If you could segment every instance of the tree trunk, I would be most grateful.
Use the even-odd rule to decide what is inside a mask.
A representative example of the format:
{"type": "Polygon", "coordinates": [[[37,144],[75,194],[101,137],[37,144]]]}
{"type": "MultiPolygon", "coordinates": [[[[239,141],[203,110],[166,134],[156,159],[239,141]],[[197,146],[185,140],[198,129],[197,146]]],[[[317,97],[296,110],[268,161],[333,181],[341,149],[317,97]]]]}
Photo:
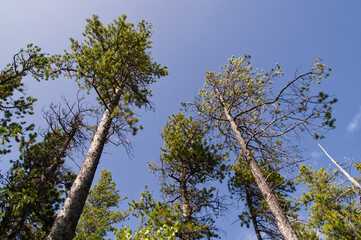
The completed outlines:
{"type": "Polygon", "coordinates": [[[74,237],[77,224],[81,214],[94,177],[108,134],[112,120],[111,114],[117,105],[121,95],[117,93],[105,109],[102,118],[94,135],[90,146],[81,167],[69,193],[61,210],[58,214],[50,232],[46,240],[70,240],[74,237]]]}
{"type": "MultiPolygon", "coordinates": [[[[189,201],[187,192],[186,177],[185,170],[182,165],[182,171],[180,174],[180,191],[181,195],[182,211],[183,217],[185,221],[189,221],[190,222],[192,217],[191,214],[191,206],[189,205],[189,201]]],[[[191,232],[187,230],[186,231],[184,234],[184,239],[187,240],[194,240],[194,234],[192,230],[191,232]]]]}
{"type": "MultiPolygon", "coordinates": [[[[50,165],[45,171],[44,175],[41,176],[40,180],[36,183],[34,187],[36,191],[40,191],[46,183],[52,176],[57,169],[61,161],[63,156],[67,150],[76,133],[78,130],[78,124],[74,125],[59,149],[57,155],[52,159],[52,163],[50,165]]],[[[36,203],[28,203],[22,208],[18,218],[12,224],[10,231],[6,234],[8,239],[16,239],[16,237],[19,233],[24,223],[29,216],[32,212],[33,206],[36,203]]],[[[3,222],[9,221],[5,214],[3,222]]]]}
{"type": "Polygon", "coordinates": [[[296,233],[291,224],[287,218],[285,213],[275,195],[273,194],[272,189],[268,184],[257,161],[254,157],[249,149],[247,148],[246,143],[233,118],[230,113],[228,108],[224,105],[223,98],[220,98],[221,102],[228,121],[230,122],[231,128],[235,135],[237,141],[241,149],[242,153],[245,157],[249,166],[251,172],[262,195],[275,218],[279,229],[283,236],[288,240],[297,240],[299,239],[296,233]]]}
{"type": "Polygon", "coordinates": [[[251,214],[252,223],[254,227],[255,232],[258,240],[263,240],[259,229],[257,224],[257,220],[255,214],[251,212],[252,204],[250,189],[249,190],[248,186],[245,186],[246,200],[249,210],[250,216],[251,214]]]}

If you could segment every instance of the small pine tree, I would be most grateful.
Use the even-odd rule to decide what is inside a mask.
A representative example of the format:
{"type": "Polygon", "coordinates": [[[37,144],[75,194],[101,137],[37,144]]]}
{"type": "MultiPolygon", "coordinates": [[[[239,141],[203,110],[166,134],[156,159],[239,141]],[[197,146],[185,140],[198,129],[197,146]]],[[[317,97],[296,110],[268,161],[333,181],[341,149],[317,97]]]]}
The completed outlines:
{"type": "Polygon", "coordinates": [[[0,198],[0,239],[43,239],[49,231],[59,209],[61,204],[64,200],[63,196],[69,189],[76,175],[64,167],[64,159],[66,156],[66,150],[72,147],[64,143],[69,142],[72,137],[60,131],[56,130],[55,132],[47,134],[42,142],[28,144],[22,141],[20,149],[21,154],[18,160],[14,161],[7,177],[1,180],[2,184],[0,198]]]}
{"type": "MultiPolygon", "coordinates": [[[[342,177],[339,171],[335,170],[334,173],[330,173],[330,169],[326,170],[323,167],[317,171],[311,167],[302,166],[300,170],[300,176],[298,179],[301,183],[307,184],[307,191],[303,192],[303,195],[300,199],[300,204],[304,206],[308,210],[308,223],[303,227],[308,232],[319,232],[328,239],[361,239],[361,219],[360,215],[361,209],[361,204],[358,198],[358,192],[353,186],[347,185],[343,182],[339,183],[336,182],[338,178],[342,177]]],[[[360,169],[358,164],[356,164],[356,168],[360,169]]]]}
{"type": "Polygon", "coordinates": [[[96,239],[104,239],[108,232],[114,232],[113,224],[117,223],[125,219],[125,213],[118,210],[115,211],[111,208],[117,208],[121,199],[119,195],[119,190],[117,190],[115,184],[112,180],[112,175],[105,168],[101,173],[97,184],[90,191],[87,201],[85,205],[78,224],[76,230],[76,236],[73,240],[96,239]]]}

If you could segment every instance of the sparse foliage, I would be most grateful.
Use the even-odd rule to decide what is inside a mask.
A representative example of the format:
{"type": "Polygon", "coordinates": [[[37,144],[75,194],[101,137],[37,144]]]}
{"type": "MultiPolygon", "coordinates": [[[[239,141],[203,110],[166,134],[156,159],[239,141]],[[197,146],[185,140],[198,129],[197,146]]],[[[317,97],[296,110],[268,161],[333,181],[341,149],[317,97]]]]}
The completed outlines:
{"type": "Polygon", "coordinates": [[[331,116],[332,104],[336,102],[335,98],[330,100],[328,94],[320,93],[314,96],[310,88],[313,83],[317,83],[328,76],[328,72],[321,60],[317,58],[314,65],[308,72],[297,76],[292,80],[282,86],[281,84],[274,86],[274,81],[284,75],[279,66],[266,73],[262,70],[254,69],[249,61],[250,56],[243,58],[231,58],[221,73],[206,72],[206,81],[197,98],[194,105],[196,109],[213,128],[219,130],[219,135],[229,147],[237,149],[248,166],[256,183],[276,221],[279,229],[286,239],[298,239],[297,235],[287,217],[262,171],[259,162],[265,160],[276,169],[280,166],[299,160],[287,143],[292,135],[297,137],[301,131],[307,131],[313,134],[315,138],[322,137],[319,132],[334,127],[334,120],[331,116]]]}
{"type": "MultiPolygon", "coordinates": [[[[240,225],[249,228],[252,224],[258,240],[267,239],[284,239],[277,226],[277,223],[274,217],[270,211],[257,185],[256,185],[253,177],[247,166],[246,161],[238,159],[236,164],[232,168],[234,174],[229,182],[229,188],[231,193],[245,204],[245,210],[239,215],[240,225]]],[[[284,176],[277,172],[271,166],[267,165],[267,161],[263,160],[259,162],[264,175],[268,176],[267,180],[281,205],[288,217],[296,218],[297,207],[293,205],[289,199],[292,193],[296,191],[295,181],[287,181],[284,176]]]]}
{"type": "MultiPolygon", "coordinates": [[[[26,96],[26,92],[24,86],[23,78],[30,74],[35,79],[39,81],[44,79],[55,78],[58,74],[51,70],[51,65],[54,59],[45,55],[39,47],[29,44],[26,49],[21,49],[18,53],[14,55],[12,63],[8,64],[0,73],[0,110],[1,114],[0,127],[0,154],[4,154],[10,152],[11,148],[11,139],[15,139],[17,143],[20,142],[21,137],[27,133],[31,133],[34,128],[34,124],[28,123],[25,117],[33,114],[33,105],[36,99],[30,96],[26,96]]],[[[37,136],[33,133],[28,136],[30,142],[37,136]]]]}

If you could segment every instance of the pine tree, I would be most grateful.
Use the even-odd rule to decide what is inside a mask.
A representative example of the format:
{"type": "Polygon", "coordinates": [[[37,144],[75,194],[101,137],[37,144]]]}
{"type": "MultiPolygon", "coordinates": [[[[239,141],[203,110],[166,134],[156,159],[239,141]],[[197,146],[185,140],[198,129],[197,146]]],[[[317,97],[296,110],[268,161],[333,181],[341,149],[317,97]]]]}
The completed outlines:
{"type": "MultiPolygon", "coordinates": [[[[230,191],[235,197],[244,202],[245,209],[239,216],[240,223],[241,227],[245,225],[248,229],[252,224],[258,240],[267,239],[285,239],[277,227],[277,223],[274,217],[270,211],[260,191],[255,183],[255,181],[245,161],[238,159],[237,163],[233,167],[232,165],[233,175],[229,182],[229,187],[230,191]]],[[[260,161],[260,166],[264,175],[267,176],[267,179],[283,209],[285,209],[287,216],[295,219],[298,217],[296,213],[298,209],[296,205],[292,203],[290,199],[291,195],[296,189],[296,183],[293,181],[287,181],[284,176],[277,172],[266,160],[260,161]]]]}
{"type": "Polygon", "coordinates": [[[71,39],[73,53],[59,56],[58,68],[68,76],[76,79],[82,89],[96,91],[99,107],[96,112],[101,114],[99,125],[94,127],[95,131],[90,146],[72,187],[66,200],[54,223],[48,239],[70,240],[74,237],[76,226],[85,203],[105,144],[110,140],[110,135],[116,135],[119,140],[118,145],[127,142],[125,138],[127,131],[135,135],[138,129],[137,125],[138,119],[134,115],[134,107],[150,106],[149,98],[151,94],[149,87],[158,78],[167,74],[166,68],[154,62],[148,51],[151,47],[150,37],[152,33],[150,24],[142,20],[135,29],[134,24],[126,22],[126,16],[123,16],[107,26],[103,25],[95,15],[93,19],[89,19],[84,34],[85,40],[81,42],[71,39]]]}
{"type": "Polygon", "coordinates": [[[8,177],[3,180],[2,192],[0,196],[0,233],[1,239],[44,239],[46,235],[50,230],[52,224],[56,216],[56,211],[60,209],[60,205],[64,200],[64,195],[69,189],[76,175],[64,167],[64,159],[72,137],[60,131],[56,132],[47,134],[42,142],[31,144],[27,143],[21,147],[21,155],[18,160],[14,161],[8,177]]]}
{"type": "MultiPolygon", "coordinates": [[[[338,182],[337,180],[344,177],[340,171],[336,170],[332,173],[330,168],[326,170],[323,167],[316,171],[311,167],[302,166],[300,170],[300,176],[298,180],[307,185],[307,190],[303,192],[303,196],[299,199],[301,205],[308,209],[308,219],[306,226],[304,226],[304,231],[317,233],[318,232],[328,239],[361,239],[361,220],[360,215],[361,209],[360,194],[357,189],[352,186],[348,185],[344,182],[338,182]]],[[[355,164],[356,168],[361,171],[361,164],[355,164]]]]}
{"type": "Polygon", "coordinates": [[[218,195],[215,187],[209,187],[209,183],[223,179],[226,171],[225,158],[219,151],[220,146],[211,143],[208,134],[209,128],[200,121],[195,120],[191,117],[187,118],[184,113],[179,113],[171,117],[162,131],[162,136],[164,140],[164,146],[162,149],[162,155],[159,164],[151,163],[150,167],[155,173],[159,175],[162,182],[162,186],[161,191],[168,201],[179,203],[182,211],[182,221],[187,228],[180,229],[177,235],[180,239],[196,239],[217,237],[212,214],[203,214],[207,210],[217,215],[223,210],[222,200],[218,195]]]}
{"type": "Polygon", "coordinates": [[[123,240],[141,240],[148,239],[171,240],[178,239],[177,234],[188,226],[182,220],[182,211],[179,203],[160,201],[156,201],[146,187],[146,191],[142,192],[140,201],[133,200],[129,205],[128,212],[140,222],[137,228],[134,230],[127,226],[123,226],[115,231],[116,239],[123,240]]]}
{"type": "MultiPolygon", "coordinates": [[[[12,139],[15,139],[18,143],[23,135],[24,137],[26,133],[31,133],[34,129],[34,123],[28,123],[24,118],[25,116],[33,114],[33,106],[36,100],[37,99],[30,96],[26,96],[23,79],[29,75],[33,78],[39,81],[57,77],[58,73],[51,70],[55,59],[51,56],[49,57],[44,53],[42,53],[40,48],[29,43],[26,49],[22,49],[14,55],[12,62],[7,65],[4,69],[0,71],[0,111],[1,115],[0,122],[0,154],[5,154],[11,151],[12,144],[11,143],[12,139]]],[[[29,141],[31,141],[35,138],[35,134],[29,134],[29,141]]]]}
{"type": "Polygon", "coordinates": [[[283,159],[284,165],[290,164],[297,159],[292,148],[282,143],[287,142],[292,135],[297,137],[301,131],[311,132],[317,139],[323,131],[334,127],[334,120],[331,116],[332,104],[336,102],[335,98],[330,100],[328,95],[321,92],[317,95],[311,95],[310,88],[313,83],[319,83],[321,79],[326,78],[328,73],[320,59],[316,59],[315,64],[310,71],[297,76],[283,86],[273,87],[273,83],[277,78],[283,75],[279,66],[267,73],[262,70],[254,70],[249,60],[249,55],[244,58],[231,58],[223,71],[219,73],[211,72],[206,72],[206,81],[195,102],[195,110],[201,114],[211,127],[220,131],[219,135],[230,148],[235,148],[245,161],[263,197],[276,220],[279,229],[285,239],[299,239],[285,212],[263,173],[259,163],[263,158],[271,162],[283,159]]]}
{"type": "Polygon", "coordinates": [[[56,112],[54,107],[47,114],[48,128],[39,133],[34,131],[34,124],[28,122],[24,117],[33,114],[35,98],[26,95],[23,78],[29,75],[37,81],[55,79],[61,72],[54,70],[55,62],[59,59],[55,56],[49,56],[41,51],[39,47],[29,44],[26,49],[22,49],[13,57],[13,61],[0,72],[0,111],[2,115],[0,131],[0,154],[5,154],[11,151],[13,140],[19,145],[19,156],[16,161],[11,161],[12,165],[10,171],[1,175],[0,214],[0,235],[2,239],[43,239],[49,231],[60,205],[64,200],[64,195],[70,187],[75,177],[73,173],[65,167],[65,159],[69,153],[82,140],[82,134],[80,129],[82,124],[83,110],[75,112],[68,108],[64,116],[62,112],[56,112]],[[44,138],[40,141],[36,142],[40,139],[39,135],[44,138]]]}
{"type": "Polygon", "coordinates": [[[87,201],[84,207],[82,214],[78,223],[74,240],[97,239],[103,239],[110,232],[114,232],[115,229],[113,225],[125,219],[126,214],[118,210],[112,210],[119,207],[121,199],[119,195],[119,190],[117,190],[114,181],[113,183],[111,173],[104,169],[101,173],[97,184],[90,190],[87,201]]]}

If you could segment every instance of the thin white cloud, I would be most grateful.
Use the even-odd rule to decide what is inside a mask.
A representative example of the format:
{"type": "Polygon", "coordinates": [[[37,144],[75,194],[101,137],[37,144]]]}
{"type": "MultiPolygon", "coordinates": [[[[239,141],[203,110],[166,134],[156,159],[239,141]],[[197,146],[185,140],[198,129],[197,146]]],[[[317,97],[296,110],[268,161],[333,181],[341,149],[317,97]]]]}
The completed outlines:
{"type": "Polygon", "coordinates": [[[361,106],[358,112],[353,118],[352,120],[348,125],[346,130],[348,131],[346,132],[352,133],[356,131],[356,130],[360,128],[361,122],[361,106]]]}

